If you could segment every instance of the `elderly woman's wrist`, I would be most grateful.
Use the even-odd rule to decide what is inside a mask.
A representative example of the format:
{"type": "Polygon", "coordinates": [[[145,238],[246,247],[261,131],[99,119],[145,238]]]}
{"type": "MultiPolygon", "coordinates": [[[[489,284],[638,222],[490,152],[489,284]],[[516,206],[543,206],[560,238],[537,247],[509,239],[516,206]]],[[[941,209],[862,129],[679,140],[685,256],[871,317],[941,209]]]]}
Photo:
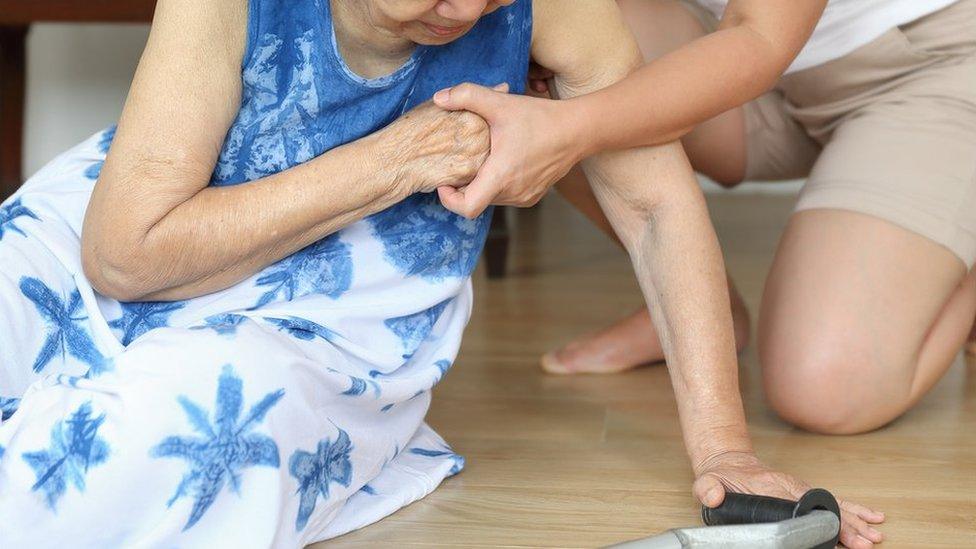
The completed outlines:
{"type": "Polygon", "coordinates": [[[381,131],[360,140],[361,145],[366,146],[365,156],[368,160],[365,172],[373,185],[379,186],[384,194],[392,197],[398,201],[418,191],[414,187],[415,178],[410,176],[409,163],[404,153],[404,143],[396,134],[396,128],[389,127],[381,131]]]}
{"type": "Polygon", "coordinates": [[[727,456],[737,456],[754,454],[754,450],[751,440],[746,429],[742,426],[735,425],[727,428],[711,430],[709,435],[702,437],[697,441],[692,441],[688,449],[693,468],[696,474],[707,469],[715,463],[727,456]]]}

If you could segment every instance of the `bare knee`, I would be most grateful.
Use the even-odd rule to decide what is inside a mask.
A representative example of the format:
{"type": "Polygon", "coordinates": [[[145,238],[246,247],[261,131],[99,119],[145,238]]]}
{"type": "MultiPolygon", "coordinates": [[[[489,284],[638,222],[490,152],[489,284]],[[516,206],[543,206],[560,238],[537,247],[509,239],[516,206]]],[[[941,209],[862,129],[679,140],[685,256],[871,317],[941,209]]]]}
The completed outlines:
{"type": "Polygon", "coordinates": [[[768,387],[766,391],[770,407],[785,421],[805,430],[817,433],[835,435],[856,434],[868,431],[880,425],[865,424],[864,410],[856,408],[851,401],[837,398],[836,387],[822,383],[818,386],[798,385],[768,387]]]}
{"type": "Polygon", "coordinates": [[[883,370],[867,352],[851,346],[833,346],[825,344],[816,348],[795,348],[790,352],[773,352],[759,348],[763,361],[763,383],[768,404],[784,420],[803,429],[821,434],[840,435],[858,434],[876,429],[889,423],[903,413],[909,406],[909,387],[870,379],[873,373],[883,370]]]}
{"type": "Polygon", "coordinates": [[[730,189],[735,187],[742,183],[744,178],[742,171],[738,166],[730,164],[728,165],[706,166],[701,171],[717,184],[725,188],[730,189]]]}

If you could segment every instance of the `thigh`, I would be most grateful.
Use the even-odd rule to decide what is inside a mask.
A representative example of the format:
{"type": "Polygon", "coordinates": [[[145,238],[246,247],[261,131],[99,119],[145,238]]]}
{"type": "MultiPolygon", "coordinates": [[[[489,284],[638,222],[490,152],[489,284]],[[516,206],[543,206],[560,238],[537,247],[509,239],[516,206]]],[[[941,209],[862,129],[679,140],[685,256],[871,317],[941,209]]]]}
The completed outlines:
{"type": "Polygon", "coordinates": [[[767,280],[760,316],[759,345],[767,392],[778,410],[777,400],[809,400],[812,406],[827,407],[855,400],[857,405],[882,410],[891,406],[904,407],[915,375],[920,349],[929,331],[966,274],[966,266],[942,245],[880,218],[846,210],[814,209],[795,213],[788,224],[767,280]]]}
{"type": "Polygon", "coordinates": [[[921,235],[951,250],[969,267],[976,261],[976,138],[976,27],[969,23],[976,12],[976,2],[965,0],[910,24],[891,29],[875,41],[842,58],[790,76],[783,87],[801,105],[794,112],[810,131],[826,143],[798,203],[797,209],[840,208],[876,216],[921,235]]]}
{"type": "Polygon", "coordinates": [[[976,151],[976,55],[967,62],[932,68],[914,76],[912,80],[864,105],[837,126],[813,169],[796,207],[799,211],[818,208],[845,209],[878,217],[924,237],[950,250],[969,268],[976,259],[976,151]]]}
{"type": "Polygon", "coordinates": [[[775,89],[742,106],[742,112],[745,137],[745,159],[744,178],[751,181],[782,181],[807,177],[822,151],[821,146],[808,135],[805,128],[793,117],[789,101],[780,90],[775,89]]]}

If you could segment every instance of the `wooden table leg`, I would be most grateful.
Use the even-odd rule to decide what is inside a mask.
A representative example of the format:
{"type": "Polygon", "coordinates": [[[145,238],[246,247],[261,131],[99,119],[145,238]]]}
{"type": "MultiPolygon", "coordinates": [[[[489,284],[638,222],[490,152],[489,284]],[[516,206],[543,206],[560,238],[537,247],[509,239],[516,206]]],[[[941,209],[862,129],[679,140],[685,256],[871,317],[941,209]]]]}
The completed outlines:
{"type": "Polygon", "coordinates": [[[0,26],[0,200],[4,199],[15,191],[23,181],[21,169],[23,149],[23,133],[26,60],[25,42],[29,26],[0,26]]]}
{"type": "Polygon", "coordinates": [[[508,206],[496,206],[494,212],[484,250],[488,277],[493,279],[505,277],[507,269],[507,260],[510,236],[508,220],[510,214],[508,206]]]}

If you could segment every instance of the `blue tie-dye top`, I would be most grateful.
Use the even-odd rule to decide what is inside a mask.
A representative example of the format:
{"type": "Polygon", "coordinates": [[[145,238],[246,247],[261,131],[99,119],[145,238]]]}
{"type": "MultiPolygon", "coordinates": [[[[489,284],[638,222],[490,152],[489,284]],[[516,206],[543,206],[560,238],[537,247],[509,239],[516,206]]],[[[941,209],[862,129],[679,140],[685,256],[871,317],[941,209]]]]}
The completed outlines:
{"type": "MultiPolygon", "coordinates": [[[[388,209],[356,222],[270,265],[230,288],[184,301],[120,303],[100,297],[99,304],[108,326],[125,346],[155,328],[205,324],[230,335],[245,316],[257,315],[304,329],[306,334],[328,334],[331,342],[369,363],[374,371],[391,372],[415,355],[437,354],[437,364],[454,353],[470,302],[469,276],[477,263],[490,222],[490,211],[471,221],[442,208],[436,193],[416,194],[388,209]]],[[[506,81],[514,94],[523,92],[528,66],[532,27],[531,0],[519,0],[484,17],[464,36],[444,46],[418,46],[408,62],[388,76],[367,81],[351,72],[340,57],[333,30],[328,0],[250,0],[247,42],[242,64],[242,101],[237,117],[228,131],[210,183],[217,186],[244,184],[306,162],[334,148],[375,132],[444,88],[467,81],[490,86],[506,81]]],[[[97,179],[114,135],[114,126],[89,143],[97,150],[83,174],[90,180],[97,179]]],[[[341,191],[344,174],[336,172],[333,183],[341,191]]]]}
{"type": "MultiPolygon", "coordinates": [[[[240,112],[228,132],[211,184],[232,186],[269,175],[307,161],[335,147],[376,132],[412,108],[430,99],[437,90],[468,81],[490,86],[506,81],[514,93],[523,93],[528,64],[531,35],[531,0],[520,0],[483,17],[466,35],[444,46],[418,46],[408,62],[388,76],[367,80],[351,72],[340,56],[333,28],[329,0],[250,0],[248,34],[243,64],[243,92],[240,112]]],[[[417,194],[397,205],[368,219],[376,236],[384,243],[384,256],[406,274],[431,279],[468,276],[476,264],[487,230],[490,212],[470,222],[441,207],[435,194],[417,194]]],[[[341,185],[341,174],[337,174],[335,185],[341,185]]]]}

